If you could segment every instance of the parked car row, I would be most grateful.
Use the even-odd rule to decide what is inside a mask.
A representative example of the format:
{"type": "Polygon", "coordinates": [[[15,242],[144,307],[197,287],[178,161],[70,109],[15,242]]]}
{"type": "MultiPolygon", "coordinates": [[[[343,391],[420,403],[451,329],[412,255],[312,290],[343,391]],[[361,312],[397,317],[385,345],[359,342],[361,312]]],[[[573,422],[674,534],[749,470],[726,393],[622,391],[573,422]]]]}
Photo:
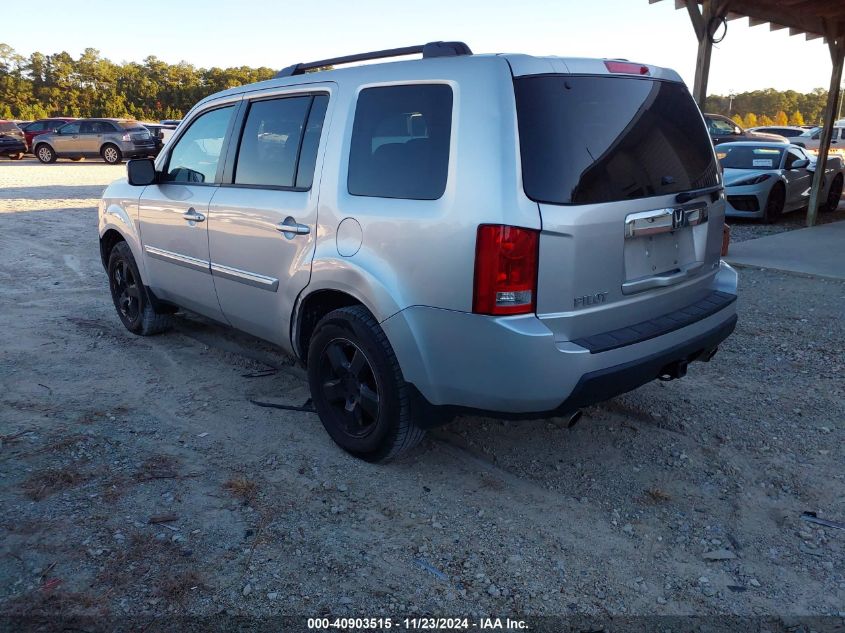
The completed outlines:
{"type": "Polygon", "coordinates": [[[59,158],[78,160],[88,157],[100,157],[107,163],[116,164],[127,158],[156,157],[175,129],[178,122],[142,123],[131,119],[55,117],[29,122],[0,121],[0,156],[7,156],[13,159],[22,159],[26,153],[33,153],[42,163],[53,163],[59,158]]]}

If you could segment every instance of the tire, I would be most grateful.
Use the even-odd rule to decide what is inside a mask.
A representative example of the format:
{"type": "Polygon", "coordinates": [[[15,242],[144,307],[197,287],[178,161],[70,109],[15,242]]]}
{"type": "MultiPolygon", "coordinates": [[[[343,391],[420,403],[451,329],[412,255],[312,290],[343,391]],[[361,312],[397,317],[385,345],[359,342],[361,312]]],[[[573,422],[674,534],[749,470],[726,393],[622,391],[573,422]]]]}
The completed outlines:
{"type": "Polygon", "coordinates": [[[821,206],[822,212],[834,212],[838,207],[842,196],[843,188],[843,177],[841,173],[834,178],[828,193],[825,203],[821,206]]]}
{"type": "Polygon", "coordinates": [[[337,444],[352,455],[370,462],[385,462],[398,457],[419,443],[426,433],[417,423],[411,407],[410,387],[404,380],[398,361],[383,331],[370,313],[362,306],[350,306],[333,311],[319,321],[311,338],[308,350],[308,377],[313,401],[325,429],[337,444]]]}
{"type": "Polygon", "coordinates": [[[121,150],[116,146],[110,143],[105,145],[101,149],[101,156],[105,162],[112,165],[121,163],[123,159],[121,150]]]}
{"type": "Polygon", "coordinates": [[[161,333],[172,326],[171,315],[158,312],[154,309],[146,291],[130,248],[126,242],[121,241],[114,246],[109,257],[108,267],[109,285],[114,305],[119,317],[126,328],[134,334],[145,336],[161,333]]]}
{"type": "Polygon", "coordinates": [[[768,224],[775,223],[779,217],[783,212],[785,201],[785,186],[781,183],[777,183],[772,188],[767,199],[765,208],[763,221],[768,224]]]}
{"type": "Polygon", "coordinates": [[[35,150],[35,154],[39,161],[45,164],[51,163],[55,163],[57,159],[57,156],[53,148],[45,143],[43,143],[36,146],[35,150]]]}

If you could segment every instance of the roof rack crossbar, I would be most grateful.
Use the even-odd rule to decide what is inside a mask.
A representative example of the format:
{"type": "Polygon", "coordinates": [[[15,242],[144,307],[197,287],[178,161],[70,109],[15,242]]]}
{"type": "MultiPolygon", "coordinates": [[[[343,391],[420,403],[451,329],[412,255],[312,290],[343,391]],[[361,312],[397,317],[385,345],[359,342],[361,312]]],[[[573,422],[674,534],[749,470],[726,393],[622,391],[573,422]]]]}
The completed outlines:
{"type": "Polygon", "coordinates": [[[278,72],[275,76],[277,78],[303,74],[308,71],[328,66],[395,57],[417,54],[422,54],[424,58],[467,55],[473,54],[464,42],[445,42],[439,41],[419,45],[374,51],[304,63],[300,63],[289,66],[278,72]]]}

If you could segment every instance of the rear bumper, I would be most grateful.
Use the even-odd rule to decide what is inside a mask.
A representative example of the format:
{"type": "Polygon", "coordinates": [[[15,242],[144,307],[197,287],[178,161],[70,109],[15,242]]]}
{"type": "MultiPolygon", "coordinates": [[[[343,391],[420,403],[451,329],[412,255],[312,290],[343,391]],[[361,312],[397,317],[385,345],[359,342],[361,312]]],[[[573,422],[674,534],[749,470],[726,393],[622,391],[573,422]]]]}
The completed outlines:
{"type": "MultiPolygon", "coordinates": [[[[624,393],[656,378],[672,364],[708,359],[713,349],[732,332],[736,323],[736,302],[730,301],[720,309],[674,330],[643,340],[596,353],[572,341],[555,341],[553,333],[534,315],[499,318],[419,306],[408,308],[384,321],[382,326],[396,353],[406,380],[414,385],[424,399],[432,405],[506,414],[510,417],[521,417],[525,414],[564,413],[624,393]]],[[[723,263],[719,288],[723,292],[736,292],[736,273],[723,263]]]]}
{"type": "Polygon", "coordinates": [[[0,144],[0,155],[5,156],[14,155],[27,152],[27,145],[23,142],[18,143],[6,143],[0,144]]]}

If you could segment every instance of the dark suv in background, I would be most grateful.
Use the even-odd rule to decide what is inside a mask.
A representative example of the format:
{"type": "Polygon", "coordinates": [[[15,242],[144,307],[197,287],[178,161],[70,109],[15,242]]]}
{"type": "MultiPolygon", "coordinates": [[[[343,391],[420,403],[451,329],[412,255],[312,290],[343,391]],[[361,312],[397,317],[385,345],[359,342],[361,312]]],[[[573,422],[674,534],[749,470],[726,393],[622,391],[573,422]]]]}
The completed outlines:
{"type": "Polygon", "coordinates": [[[745,130],[731,119],[722,115],[705,113],[704,116],[712,142],[715,145],[726,142],[748,141],[761,142],[772,142],[789,143],[789,140],[782,136],[775,134],[770,134],[754,132],[749,130],[745,130]]]}
{"type": "Polygon", "coordinates": [[[24,133],[14,122],[8,121],[0,121],[0,156],[6,156],[15,160],[19,160],[23,158],[27,150],[27,146],[24,133]]]}

